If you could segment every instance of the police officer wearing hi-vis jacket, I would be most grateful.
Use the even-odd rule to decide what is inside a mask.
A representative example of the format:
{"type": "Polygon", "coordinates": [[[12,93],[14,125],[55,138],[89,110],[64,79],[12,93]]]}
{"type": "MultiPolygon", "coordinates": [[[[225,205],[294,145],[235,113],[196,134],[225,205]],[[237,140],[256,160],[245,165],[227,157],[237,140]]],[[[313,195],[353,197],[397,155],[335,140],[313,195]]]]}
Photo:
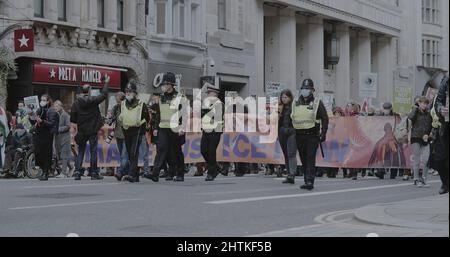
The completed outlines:
{"type": "Polygon", "coordinates": [[[167,181],[184,182],[184,155],[182,151],[182,147],[185,142],[185,128],[188,111],[188,101],[185,96],[179,93],[175,90],[176,80],[175,74],[169,72],[163,75],[161,83],[163,94],[157,107],[154,117],[159,123],[159,129],[153,131],[153,135],[158,137],[157,150],[153,172],[144,174],[144,177],[158,183],[160,172],[165,167],[166,161],[169,166],[169,173],[166,178],[167,181]]]}
{"type": "Polygon", "coordinates": [[[325,107],[323,103],[320,99],[314,97],[315,90],[313,81],[310,79],[305,79],[302,85],[298,101],[293,104],[291,117],[296,133],[297,148],[299,152],[302,164],[305,171],[304,178],[305,184],[300,187],[302,189],[309,190],[313,190],[316,172],[316,156],[319,145],[326,141],[326,136],[329,122],[329,118],[325,107]]]}
{"type": "Polygon", "coordinates": [[[150,120],[149,112],[145,103],[138,99],[138,95],[136,82],[130,81],[125,89],[126,95],[126,99],[121,104],[121,112],[118,118],[122,126],[125,139],[125,144],[128,155],[130,165],[129,168],[129,176],[125,177],[126,180],[132,183],[139,182],[138,162],[139,154],[139,148],[142,139],[146,131],[147,124],[150,120]]]}
{"type": "Polygon", "coordinates": [[[207,82],[204,84],[207,88],[207,98],[203,100],[202,113],[202,133],[203,131],[201,142],[201,153],[207,164],[208,173],[206,181],[214,181],[219,173],[219,166],[217,162],[217,153],[216,155],[217,148],[220,142],[223,131],[224,119],[224,105],[219,98],[220,88],[207,82]]]}

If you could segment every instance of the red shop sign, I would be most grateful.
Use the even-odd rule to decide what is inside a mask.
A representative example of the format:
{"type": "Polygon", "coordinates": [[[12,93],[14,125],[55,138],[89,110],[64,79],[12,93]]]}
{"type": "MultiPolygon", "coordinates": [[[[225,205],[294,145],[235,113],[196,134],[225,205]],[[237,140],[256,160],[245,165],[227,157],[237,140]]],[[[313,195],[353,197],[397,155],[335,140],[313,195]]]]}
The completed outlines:
{"type": "Polygon", "coordinates": [[[103,87],[102,78],[107,74],[110,78],[110,87],[120,89],[121,85],[121,72],[127,70],[123,69],[120,69],[87,65],[65,64],[53,63],[37,62],[33,64],[33,83],[49,84],[56,85],[66,85],[75,86],[87,84],[96,87],[103,87]]]}

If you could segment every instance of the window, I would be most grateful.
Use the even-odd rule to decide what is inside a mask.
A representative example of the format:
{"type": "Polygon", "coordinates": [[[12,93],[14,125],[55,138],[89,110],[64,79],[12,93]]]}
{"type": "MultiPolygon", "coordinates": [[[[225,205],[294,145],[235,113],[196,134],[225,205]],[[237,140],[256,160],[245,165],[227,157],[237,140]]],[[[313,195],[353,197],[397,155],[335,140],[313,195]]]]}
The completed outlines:
{"type": "Polygon", "coordinates": [[[97,19],[98,27],[103,28],[105,27],[105,14],[104,9],[105,5],[104,0],[97,0],[97,19]]]}
{"type": "Polygon", "coordinates": [[[124,1],[122,0],[117,0],[117,29],[121,31],[123,31],[124,27],[123,10],[124,12],[124,1]]]}
{"type": "Polygon", "coordinates": [[[184,38],[185,36],[185,7],[184,0],[179,0],[179,36],[180,38],[184,38]]]}
{"type": "Polygon", "coordinates": [[[173,14],[172,16],[173,20],[172,23],[172,27],[173,35],[176,37],[180,38],[184,38],[185,36],[185,1],[183,0],[174,0],[173,3],[172,10],[173,14]]]}
{"type": "Polygon", "coordinates": [[[222,30],[226,30],[227,26],[226,21],[226,0],[218,0],[218,28],[222,30]]]}
{"type": "Polygon", "coordinates": [[[67,21],[66,1],[67,0],[58,0],[57,4],[58,16],[58,20],[61,21],[67,21]]]}
{"type": "Polygon", "coordinates": [[[439,68],[440,66],[440,41],[437,39],[423,39],[422,42],[422,64],[424,67],[433,68],[439,68]]]}
{"type": "Polygon", "coordinates": [[[44,15],[44,1],[42,0],[34,0],[34,16],[37,17],[43,18],[44,17],[43,13],[44,15]]]}
{"type": "Polygon", "coordinates": [[[164,1],[157,1],[155,2],[156,6],[156,33],[159,34],[166,34],[166,2],[164,1]]]}
{"type": "Polygon", "coordinates": [[[440,4],[439,0],[422,0],[422,17],[423,23],[428,23],[435,24],[439,25],[441,23],[440,20],[440,4]]]}
{"type": "Polygon", "coordinates": [[[199,7],[198,5],[193,4],[191,8],[191,33],[192,41],[199,41],[199,34],[198,29],[200,26],[198,21],[199,15],[198,13],[199,7]]]}

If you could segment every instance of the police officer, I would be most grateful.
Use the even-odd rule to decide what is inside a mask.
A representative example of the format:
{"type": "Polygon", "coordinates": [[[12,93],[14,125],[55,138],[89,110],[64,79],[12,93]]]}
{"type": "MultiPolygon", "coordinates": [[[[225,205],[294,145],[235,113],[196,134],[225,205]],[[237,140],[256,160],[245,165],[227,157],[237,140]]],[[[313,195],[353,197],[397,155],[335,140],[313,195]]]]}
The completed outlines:
{"type": "Polygon", "coordinates": [[[127,96],[121,105],[121,112],[119,116],[119,120],[122,125],[125,139],[125,143],[130,165],[129,168],[129,176],[125,177],[126,180],[132,183],[139,182],[138,162],[139,154],[139,148],[142,139],[146,131],[146,125],[150,119],[148,108],[145,103],[144,103],[137,98],[137,86],[135,81],[130,81],[125,90],[127,96]]]}
{"type": "Polygon", "coordinates": [[[184,156],[182,150],[182,146],[185,142],[185,129],[183,129],[184,122],[183,121],[187,116],[187,99],[175,90],[176,80],[175,74],[168,72],[162,77],[161,86],[163,93],[155,115],[159,122],[159,130],[154,130],[153,135],[158,137],[157,152],[155,159],[154,169],[151,174],[144,174],[144,177],[158,183],[160,171],[165,167],[166,160],[169,166],[169,173],[166,178],[167,181],[184,182],[184,156]],[[179,118],[178,122],[176,122],[177,113],[179,118]]]}
{"type": "Polygon", "coordinates": [[[220,88],[211,84],[206,82],[208,97],[203,101],[202,112],[202,130],[203,132],[201,142],[201,153],[207,164],[208,170],[206,181],[214,181],[218,174],[220,169],[217,160],[216,151],[221,139],[221,136],[223,132],[223,128],[224,120],[223,122],[224,105],[219,98],[220,88]]]}
{"type": "Polygon", "coordinates": [[[297,148],[299,152],[302,164],[305,169],[304,179],[306,183],[300,187],[301,189],[310,190],[314,189],[314,183],[316,172],[316,155],[319,144],[326,141],[326,135],[328,128],[329,118],[325,107],[322,101],[314,97],[315,90],[313,81],[310,79],[305,79],[302,85],[299,99],[293,106],[291,117],[292,117],[293,125],[296,131],[297,148]]]}

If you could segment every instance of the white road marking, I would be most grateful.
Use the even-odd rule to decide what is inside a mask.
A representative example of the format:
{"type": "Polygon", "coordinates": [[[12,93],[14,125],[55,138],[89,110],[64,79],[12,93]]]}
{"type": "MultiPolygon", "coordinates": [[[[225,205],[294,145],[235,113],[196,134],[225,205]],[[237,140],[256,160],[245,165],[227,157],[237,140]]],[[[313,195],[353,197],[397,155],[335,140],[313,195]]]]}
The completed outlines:
{"type": "Polygon", "coordinates": [[[19,207],[9,208],[9,210],[18,210],[37,209],[49,208],[62,207],[74,206],[89,205],[97,204],[116,203],[124,202],[137,201],[142,201],[145,199],[120,199],[118,200],[102,201],[82,202],[73,203],[61,204],[46,205],[38,206],[31,206],[19,207]]]}
{"type": "Polygon", "coordinates": [[[78,234],[74,233],[70,233],[65,236],[67,237],[80,237],[78,234]]]}
{"type": "Polygon", "coordinates": [[[79,184],[61,185],[57,185],[39,186],[33,186],[21,187],[24,189],[37,189],[54,188],[60,188],[73,187],[77,187],[96,186],[101,186],[116,185],[120,185],[120,183],[93,183],[89,184],[79,184]]]}
{"type": "MultiPolygon", "coordinates": [[[[213,201],[205,202],[203,203],[210,204],[224,204],[239,203],[259,201],[279,199],[292,198],[297,198],[315,196],[334,194],[352,192],[365,191],[383,189],[401,187],[412,186],[412,183],[404,183],[402,184],[389,185],[370,187],[358,188],[339,190],[322,192],[308,193],[297,194],[287,195],[280,195],[260,197],[255,197],[235,199],[225,200],[213,201]]],[[[432,181],[428,183],[440,183],[440,181],[432,181]]]]}

